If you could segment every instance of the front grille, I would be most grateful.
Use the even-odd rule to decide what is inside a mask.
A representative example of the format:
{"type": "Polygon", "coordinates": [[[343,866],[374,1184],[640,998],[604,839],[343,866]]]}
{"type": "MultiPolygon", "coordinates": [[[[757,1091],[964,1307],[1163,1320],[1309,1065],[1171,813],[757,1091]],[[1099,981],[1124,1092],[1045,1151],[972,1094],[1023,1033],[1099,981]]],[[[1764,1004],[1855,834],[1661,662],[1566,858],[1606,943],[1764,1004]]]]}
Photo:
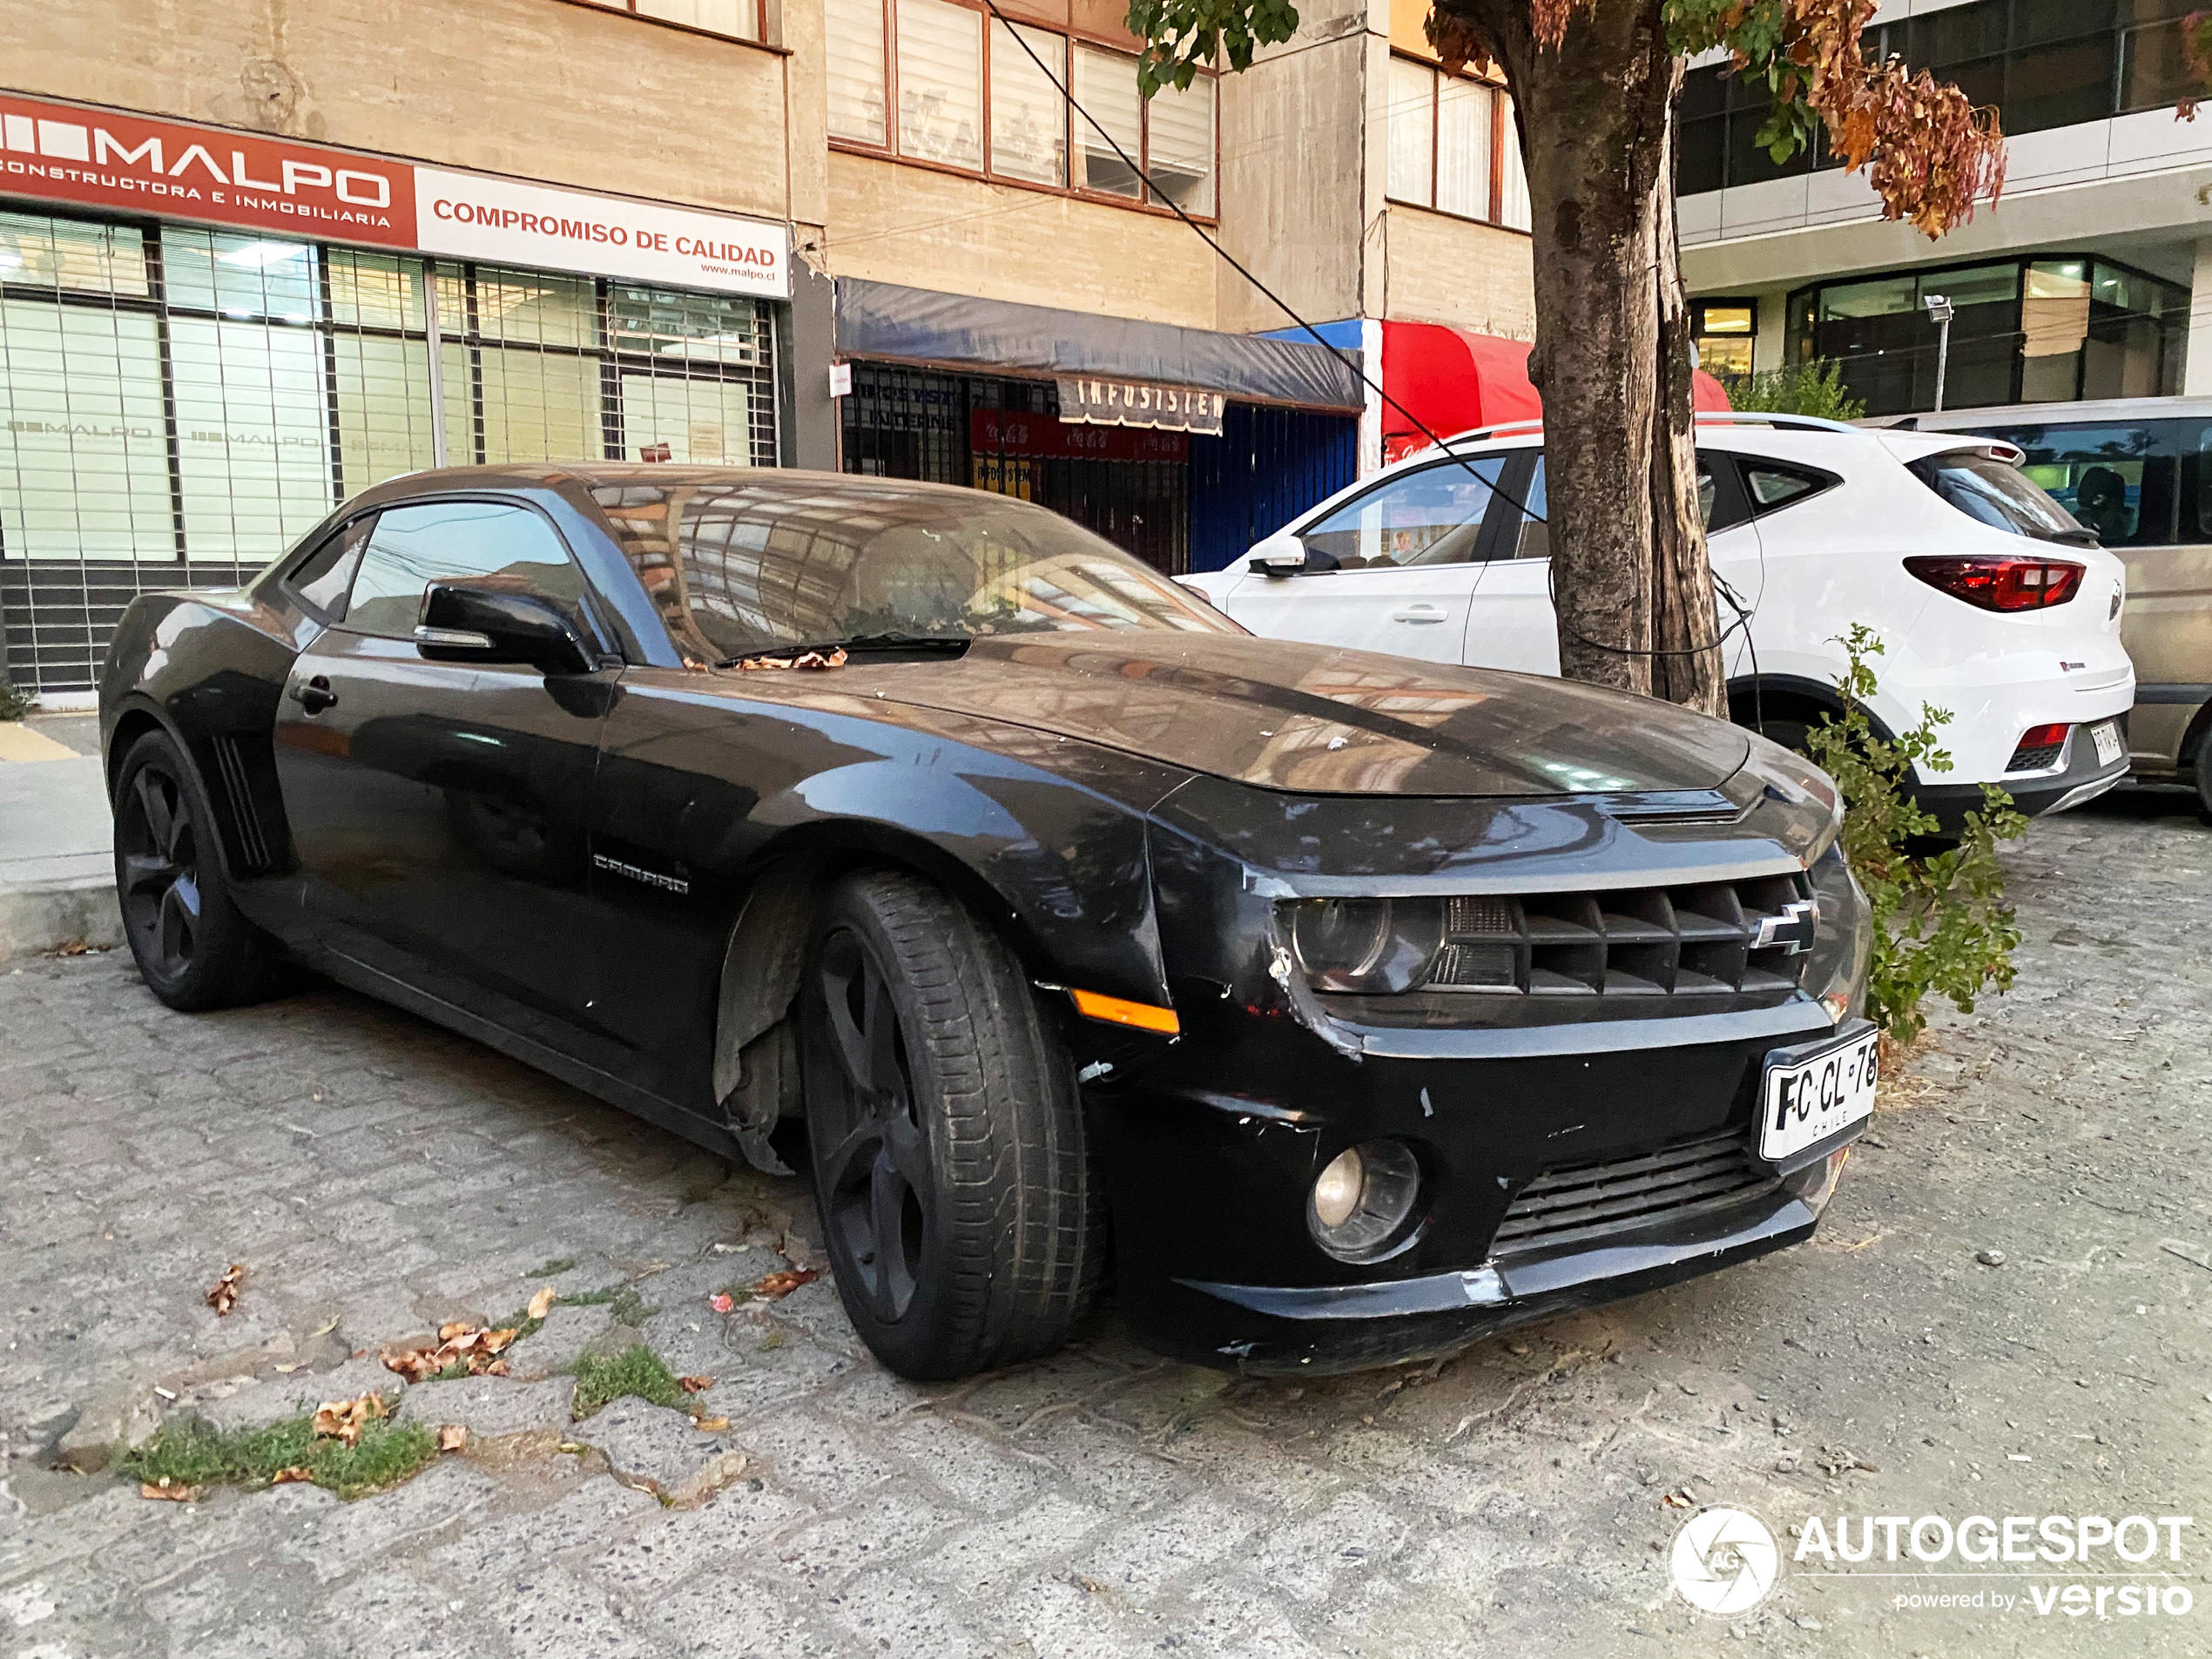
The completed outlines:
{"type": "Polygon", "coordinates": [[[2017,748],[2003,770],[2007,772],[2043,770],[2057,765],[2065,749],[2064,739],[2058,743],[2029,747],[2024,745],[2017,748]]]}
{"type": "Polygon", "coordinates": [[[1510,897],[1454,897],[1447,902],[1447,942],[1425,988],[1433,990],[1491,992],[1534,996],[1690,997],[1791,991],[1798,984],[1810,938],[1805,924],[1811,891],[1802,877],[1781,875],[1700,885],[1510,897]]]}
{"type": "Polygon", "coordinates": [[[1492,1254],[1507,1256],[1557,1249],[1665,1223],[1742,1200],[1779,1186],[1779,1177],[1750,1157],[1748,1131],[1735,1130],[1638,1156],[1548,1170],[1520,1190],[1496,1232],[1492,1254]]]}

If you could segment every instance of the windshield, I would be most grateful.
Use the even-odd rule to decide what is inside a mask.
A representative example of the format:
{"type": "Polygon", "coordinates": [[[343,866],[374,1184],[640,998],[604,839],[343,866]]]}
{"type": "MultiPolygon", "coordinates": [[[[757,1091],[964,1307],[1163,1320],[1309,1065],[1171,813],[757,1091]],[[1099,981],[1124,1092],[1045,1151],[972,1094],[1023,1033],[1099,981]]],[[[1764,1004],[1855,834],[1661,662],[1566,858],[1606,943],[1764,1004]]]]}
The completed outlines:
{"type": "Polygon", "coordinates": [[[2085,541],[2089,532],[2046,491],[2012,464],[1975,451],[1959,450],[1927,456],[1911,463],[1910,469],[1949,504],[1986,525],[2016,535],[2052,541],[2085,541]]]}
{"type": "Polygon", "coordinates": [[[592,491],[685,658],[699,664],[720,664],[794,645],[890,636],[959,640],[980,635],[1090,630],[1157,630],[1242,634],[1243,629],[1180,586],[1076,524],[1041,509],[983,491],[954,491],[868,481],[779,480],[772,471],[757,481],[723,475],[678,475],[664,482],[600,484],[592,491]]]}

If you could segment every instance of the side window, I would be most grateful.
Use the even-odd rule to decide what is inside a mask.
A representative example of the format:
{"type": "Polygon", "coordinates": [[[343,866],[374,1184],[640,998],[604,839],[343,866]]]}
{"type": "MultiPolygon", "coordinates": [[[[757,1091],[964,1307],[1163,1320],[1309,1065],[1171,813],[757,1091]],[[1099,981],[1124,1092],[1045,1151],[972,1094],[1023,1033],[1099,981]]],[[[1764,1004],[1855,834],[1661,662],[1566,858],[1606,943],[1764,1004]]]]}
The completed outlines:
{"type": "Polygon", "coordinates": [[[1494,455],[1464,462],[1445,462],[1393,477],[1299,532],[1310,568],[1353,570],[1460,563],[1473,559],[1506,457],[1494,455]]]}
{"type": "Polygon", "coordinates": [[[2168,422],[2148,422],[2130,427],[2038,427],[2011,429],[1993,434],[2020,447],[2027,457],[2020,469],[2106,546],[2155,546],[2170,544],[2179,533],[2186,537],[2200,534],[2212,503],[2193,501],[2183,506],[2177,484],[2178,458],[2168,422]]]}
{"type": "Polygon", "coordinates": [[[345,618],[348,594],[363,550],[375,522],[374,514],[355,518],[322,543],[286,577],[286,585],[328,622],[335,624],[345,618]]]}
{"type": "Polygon", "coordinates": [[[583,581],[556,533],[536,514],[518,505],[482,502],[435,502],[388,509],[378,516],[353,587],[345,624],[352,631],[399,638],[413,637],[426,587],[432,581],[465,579],[486,586],[537,594],[558,602],[573,613],[582,610],[583,581]]]}
{"type": "Polygon", "coordinates": [[[1746,457],[1741,462],[1743,480],[1750,499],[1750,508],[1754,516],[1762,516],[1814,495],[1829,487],[1835,481],[1824,475],[1768,461],[1746,457]]]}
{"type": "Polygon", "coordinates": [[[1527,480],[1518,491],[1520,505],[1506,509],[1519,521],[1508,533],[1512,538],[1509,556],[1515,558],[1547,558],[1550,556],[1544,455],[1534,454],[1527,480]]]}

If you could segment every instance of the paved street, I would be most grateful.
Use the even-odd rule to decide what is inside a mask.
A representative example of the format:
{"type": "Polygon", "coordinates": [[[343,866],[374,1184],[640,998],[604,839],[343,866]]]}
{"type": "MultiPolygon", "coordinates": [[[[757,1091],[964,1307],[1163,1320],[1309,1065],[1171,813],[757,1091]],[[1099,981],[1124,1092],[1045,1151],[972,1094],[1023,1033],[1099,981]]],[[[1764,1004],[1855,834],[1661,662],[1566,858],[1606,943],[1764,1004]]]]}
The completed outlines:
{"type": "Polygon", "coordinates": [[[1699,1283],[1517,1332],[1435,1368],[1303,1382],[1248,1381],[1157,1361],[1107,1320],[1062,1358],[950,1389],[899,1383],[860,1349],[826,1281],[719,1315],[707,1298],[806,1256],[799,1184],[760,1179],[413,1018],[325,988],[256,1009],[186,1018],[157,1006],[119,951],[0,969],[0,1653],[10,1656],[633,1655],[1648,1655],[1712,1651],[1890,1655],[2212,1652],[2212,835],[2176,796],[2138,794],[2037,826],[2008,857],[2026,934],[2018,988],[1973,1016],[1939,1015],[1934,1039],[1886,1103],[1813,1244],[1699,1283]],[[1895,1595],[1959,1582],[1848,1576],[1805,1562],[1733,1627],[1670,1596],[1663,1554],[1688,1498],[1749,1506],[1780,1531],[1811,1515],[2200,1515],[2175,1572],[2195,1609],[2148,1620],[2034,1615],[2013,1578],[2012,1610],[1893,1610],[1895,1595]],[[473,1425],[471,1446],[395,1491],[348,1504],[305,1484],[154,1503],[111,1473],[75,1474],[170,1394],[225,1421],[261,1420],[374,1381],[380,1345],[516,1309],[543,1283],[572,1293],[628,1286],[636,1297],[572,1308],[514,1349],[514,1378],[421,1385],[446,1393],[409,1414],[473,1425]],[[568,1424],[566,1380],[523,1381],[629,1326],[681,1372],[713,1376],[699,1409],[731,1420],[702,1505],[674,1508],[616,1477],[608,1420],[568,1424]],[[219,1321],[201,1295],[231,1262],[247,1270],[235,1312],[219,1321]]]}

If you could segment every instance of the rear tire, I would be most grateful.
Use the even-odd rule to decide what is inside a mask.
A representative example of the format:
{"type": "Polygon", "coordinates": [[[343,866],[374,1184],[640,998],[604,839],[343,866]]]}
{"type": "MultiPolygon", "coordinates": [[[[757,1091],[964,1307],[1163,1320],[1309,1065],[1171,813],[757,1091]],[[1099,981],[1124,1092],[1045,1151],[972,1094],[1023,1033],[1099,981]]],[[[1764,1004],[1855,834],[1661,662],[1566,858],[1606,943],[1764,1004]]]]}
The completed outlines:
{"type": "Polygon", "coordinates": [[[131,745],[118,772],[113,800],[116,880],[126,940],[149,988],[169,1007],[183,1011],[206,1011],[265,999],[283,988],[284,965],[274,944],[240,914],[230,895],[214,814],[195,768],[167,732],[152,730],[131,745]]]}
{"type": "Polygon", "coordinates": [[[2212,732],[2199,742],[2192,771],[2201,819],[2212,826],[2212,732]]]}
{"type": "Polygon", "coordinates": [[[1103,1191],[1094,1168],[1072,1064],[1007,946],[949,894],[904,872],[876,871],[852,877],[832,890],[807,955],[800,1000],[808,1151],[827,1251],[846,1310],[870,1348],[888,1368],[913,1380],[949,1380],[1058,1348],[1095,1302],[1106,1255],[1103,1191]]]}

